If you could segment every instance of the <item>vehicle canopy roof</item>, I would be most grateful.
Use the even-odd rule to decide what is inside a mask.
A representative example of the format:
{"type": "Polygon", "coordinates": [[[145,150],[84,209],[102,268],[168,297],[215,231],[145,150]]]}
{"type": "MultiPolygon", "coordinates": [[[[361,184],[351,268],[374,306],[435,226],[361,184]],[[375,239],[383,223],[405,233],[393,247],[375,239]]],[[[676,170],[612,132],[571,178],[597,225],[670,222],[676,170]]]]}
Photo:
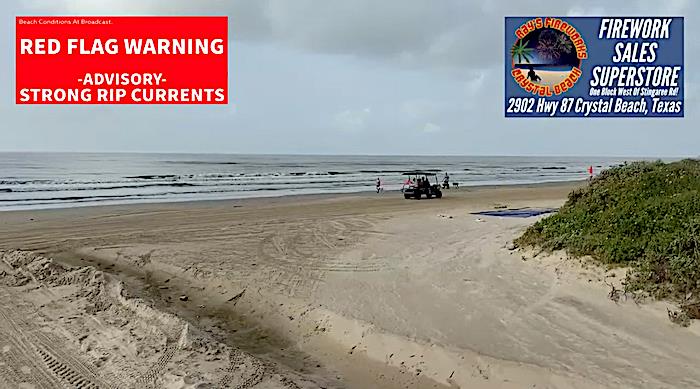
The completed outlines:
{"type": "Polygon", "coordinates": [[[402,175],[416,176],[420,175],[431,176],[436,176],[437,174],[436,172],[426,171],[410,171],[402,173],[402,175]]]}

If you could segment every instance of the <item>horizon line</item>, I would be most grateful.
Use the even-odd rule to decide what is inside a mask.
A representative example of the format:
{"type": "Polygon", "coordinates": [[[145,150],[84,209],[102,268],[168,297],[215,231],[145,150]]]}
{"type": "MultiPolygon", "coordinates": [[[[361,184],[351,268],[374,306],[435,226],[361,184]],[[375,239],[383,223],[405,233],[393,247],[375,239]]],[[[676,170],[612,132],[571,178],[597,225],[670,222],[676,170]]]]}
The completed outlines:
{"type": "Polygon", "coordinates": [[[524,157],[528,158],[539,157],[550,157],[555,158],[559,157],[570,158],[630,158],[657,159],[668,158],[695,159],[700,158],[700,154],[696,155],[585,155],[563,154],[424,154],[418,153],[396,154],[362,153],[291,153],[285,152],[281,153],[267,152],[250,153],[236,152],[203,152],[181,151],[74,151],[28,150],[0,150],[0,154],[101,154],[161,154],[166,155],[170,154],[193,155],[231,155],[254,156],[326,156],[349,157],[448,157],[524,157]]]}

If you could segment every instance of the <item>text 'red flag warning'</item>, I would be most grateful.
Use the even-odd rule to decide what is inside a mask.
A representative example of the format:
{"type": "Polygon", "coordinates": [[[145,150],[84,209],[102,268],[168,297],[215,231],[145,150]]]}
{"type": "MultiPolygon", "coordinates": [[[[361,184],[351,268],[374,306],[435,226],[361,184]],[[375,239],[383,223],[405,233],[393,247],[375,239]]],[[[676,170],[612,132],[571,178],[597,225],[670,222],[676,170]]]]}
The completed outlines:
{"type": "Polygon", "coordinates": [[[186,17],[76,17],[69,16],[52,17],[21,16],[16,18],[16,104],[228,104],[228,18],[224,16],[186,17]]]}

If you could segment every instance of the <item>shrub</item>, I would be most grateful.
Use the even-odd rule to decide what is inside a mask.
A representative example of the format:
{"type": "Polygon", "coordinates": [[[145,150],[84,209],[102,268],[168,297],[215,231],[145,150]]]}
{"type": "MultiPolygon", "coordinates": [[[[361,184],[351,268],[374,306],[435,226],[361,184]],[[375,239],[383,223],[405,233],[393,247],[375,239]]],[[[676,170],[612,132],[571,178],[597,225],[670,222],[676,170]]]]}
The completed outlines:
{"type": "Polygon", "coordinates": [[[539,221],[528,229],[516,242],[519,246],[536,246],[548,250],[565,250],[575,256],[587,255],[604,264],[619,265],[629,265],[633,269],[628,276],[626,288],[630,291],[645,291],[657,297],[680,297],[696,295],[700,292],[700,160],[684,160],[672,163],[654,162],[637,162],[606,170],[592,180],[587,187],[573,191],[558,213],[539,221]]]}

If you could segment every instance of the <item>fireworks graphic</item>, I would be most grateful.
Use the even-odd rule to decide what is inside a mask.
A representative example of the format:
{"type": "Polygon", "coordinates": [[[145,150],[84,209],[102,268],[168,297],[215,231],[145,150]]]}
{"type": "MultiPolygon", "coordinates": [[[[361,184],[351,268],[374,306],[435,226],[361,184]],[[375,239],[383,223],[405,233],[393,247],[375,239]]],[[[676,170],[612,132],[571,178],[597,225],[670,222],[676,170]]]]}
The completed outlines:
{"type": "Polygon", "coordinates": [[[554,62],[558,61],[563,54],[570,54],[573,50],[573,45],[570,39],[563,33],[550,30],[544,30],[540,33],[536,49],[536,50],[540,58],[554,62]]]}

